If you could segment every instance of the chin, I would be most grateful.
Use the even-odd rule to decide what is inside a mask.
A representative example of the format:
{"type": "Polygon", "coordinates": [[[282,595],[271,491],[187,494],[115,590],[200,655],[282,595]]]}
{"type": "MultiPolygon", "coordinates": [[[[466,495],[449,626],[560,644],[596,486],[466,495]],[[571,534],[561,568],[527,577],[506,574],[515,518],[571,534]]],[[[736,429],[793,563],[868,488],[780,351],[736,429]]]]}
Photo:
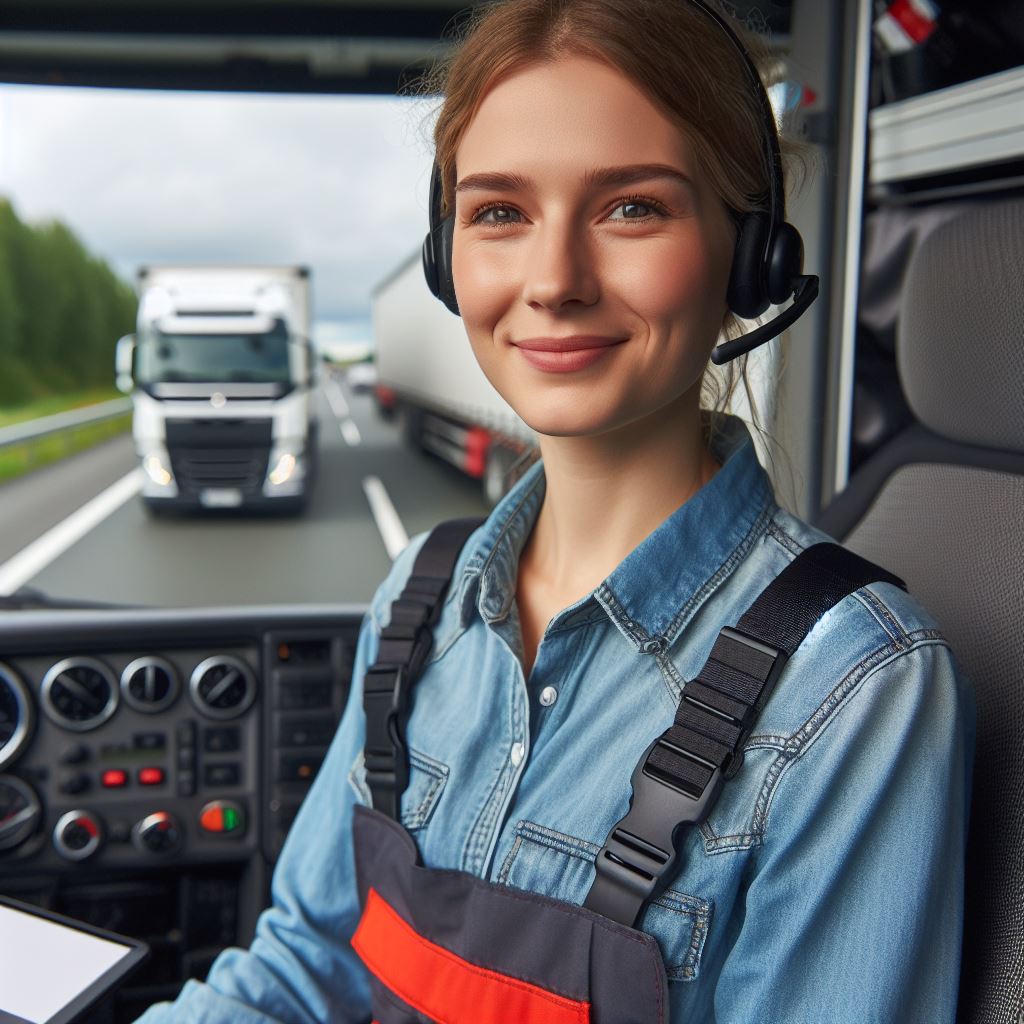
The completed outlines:
{"type": "Polygon", "coordinates": [[[510,403],[529,428],[540,435],[555,437],[574,437],[597,436],[614,429],[623,422],[623,417],[611,415],[607,409],[589,408],[581,403],[572,408],[542,408],[530,407],[530,403],[510,403]]]}

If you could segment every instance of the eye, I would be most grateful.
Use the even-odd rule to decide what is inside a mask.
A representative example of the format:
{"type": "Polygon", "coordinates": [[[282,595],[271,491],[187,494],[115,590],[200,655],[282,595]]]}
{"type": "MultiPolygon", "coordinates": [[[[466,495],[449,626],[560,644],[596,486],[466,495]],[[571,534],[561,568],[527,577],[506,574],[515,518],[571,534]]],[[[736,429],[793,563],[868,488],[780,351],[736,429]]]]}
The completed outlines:
{"type": "Polygon", "coordinates": [[[659,202],[643,197],[630,197],[618,201],[608,219],[614,221],[645,221],[655,218],[660,218],[666,216],[666,210],[659,202]],[[618,211],[622,211],[622,216],[614,216],[618,211]]]}
{"type": "Polygon", "coordinates": [[[476,211],[471,221],[472,224],[483,224],[491,226],[498,226],[509,225],[518,223],[521,216],[518,211],[508,205],[494,204],[476,211]]]}

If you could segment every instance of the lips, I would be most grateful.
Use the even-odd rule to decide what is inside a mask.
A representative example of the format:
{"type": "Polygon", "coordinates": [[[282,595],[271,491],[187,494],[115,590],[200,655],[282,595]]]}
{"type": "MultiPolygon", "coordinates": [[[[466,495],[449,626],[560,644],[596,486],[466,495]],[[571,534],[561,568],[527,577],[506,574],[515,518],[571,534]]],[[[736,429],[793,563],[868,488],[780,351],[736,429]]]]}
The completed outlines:
{"type": "Polygon", "coordinates": [[[527,351],[557,353],[579,351],[591,349],[603,348],[620,343],[627,339],[589,335],[580,335],[561,338],[547,338],[541,337],[514,341],[510,344],[527,351]]]}
{"type": "Polygon", "coordinates": [[[586,335],[557,338],[532,338],[510,343],[518,349],[522,359],[536,370],[546,373],[566,374],[584,370],[602,361],[616,348],[625,343],[628,339],[586,335]]]}

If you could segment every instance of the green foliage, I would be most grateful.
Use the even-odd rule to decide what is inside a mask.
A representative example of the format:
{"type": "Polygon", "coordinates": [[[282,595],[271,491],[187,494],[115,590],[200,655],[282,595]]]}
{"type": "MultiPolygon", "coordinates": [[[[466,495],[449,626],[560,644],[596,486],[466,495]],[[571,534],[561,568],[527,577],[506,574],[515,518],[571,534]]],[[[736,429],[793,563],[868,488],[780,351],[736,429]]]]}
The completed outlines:
{"type": "Polygon", "coordinates": [[[115,341],[134,329],[136,300],[132,287],[118,278],[105,262],[90,255],[70,229],[57,221],[33,226],[21,221],[10,202],[0,197],[0,406],[15,406],[40,397],[108,387],[113,381],[115,341]]]}

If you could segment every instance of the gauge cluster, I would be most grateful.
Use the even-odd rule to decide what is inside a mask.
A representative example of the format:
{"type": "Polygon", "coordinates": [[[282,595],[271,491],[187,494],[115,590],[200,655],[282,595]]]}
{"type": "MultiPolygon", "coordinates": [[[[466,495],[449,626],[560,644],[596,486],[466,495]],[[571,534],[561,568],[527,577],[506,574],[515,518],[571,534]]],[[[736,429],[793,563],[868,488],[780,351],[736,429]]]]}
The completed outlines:
{"type": "Polygon", "coordinates": [[[96,612],[90,628],[85,613],[18,612],[0,618],[0,881],[25,871],[137,868],[152,865],[215,863],[263,854],[269,861],[276,857],[294,815],[323,758],[346,699],[360,616],[350,615],[320,625],[285,613],[243,626],[244,613],[227,614],[218,643],[210,635],[216,620],[189,621],[187,613],[134,611],[120,624],[116,613],[96,612]],[[28,631],[8,628],[19,623],[35,627],[28,631]]]}
{"type": "Polygon", "coordinates": [[[129,1024],[156,1000],[173,999],[186,979],[204,977],[213,959],[225,946],[249,944],[259,913],[269,900],[270,870],[300,804],[319,767],[346,703],[362,608],[315,608],[186,610],[21,611],[0,613],[0,893],[148,942],[155,954],[90,1020],[90,1024],[129,1024]]]}

